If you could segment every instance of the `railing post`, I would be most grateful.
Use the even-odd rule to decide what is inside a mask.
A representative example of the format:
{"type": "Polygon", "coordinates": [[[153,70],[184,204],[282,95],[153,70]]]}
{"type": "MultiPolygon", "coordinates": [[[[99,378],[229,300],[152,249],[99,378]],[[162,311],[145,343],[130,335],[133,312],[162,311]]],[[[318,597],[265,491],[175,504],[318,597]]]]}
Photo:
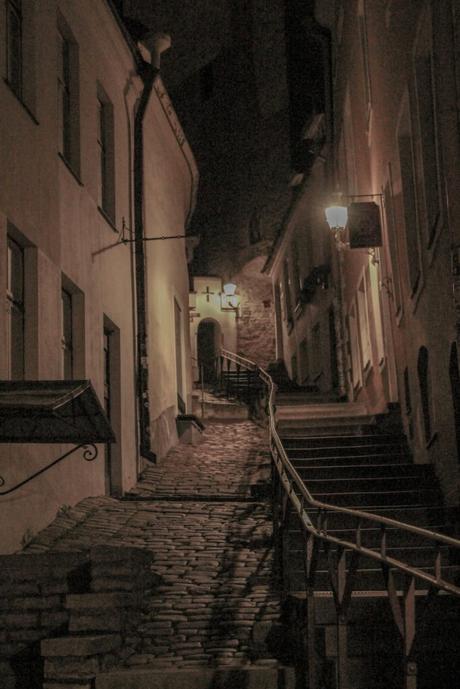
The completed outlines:
{"type": "Polygon", "coordinates": [[[416,625],[415,614],[415,580],[412,576],[404,593],[404,635],[403,639],[404,649],[404,689],[417,689],[417,665],[413,657],[413,649],[415,637],[415,629],[416,625]]]}
{"type": "Polygon", "coordinates": [[[236,366],[237,377],[236,388],[236,395],[238,401],[240,398],[240,372],[241,368],[240,364],[237,363],[236,366]]]}
{"type": "Polygon", "coordinates": [[[342,613],[338,613],[337,616],[337,689],[349,689],[348,662],[348,643],[347,639],[348,633],[348,627],[346,615],[342,613]]]}
{"type": "Polygon", "coordinates": [[[314,590],[314,584],[318,557],[319,543],[313,534],[306,534],[305,547],[305,573],[306,595],[306,637],[307,667],[308,689],[318,689],[319,684],[318,659],[316,649],[316,620],[314,590]]]}

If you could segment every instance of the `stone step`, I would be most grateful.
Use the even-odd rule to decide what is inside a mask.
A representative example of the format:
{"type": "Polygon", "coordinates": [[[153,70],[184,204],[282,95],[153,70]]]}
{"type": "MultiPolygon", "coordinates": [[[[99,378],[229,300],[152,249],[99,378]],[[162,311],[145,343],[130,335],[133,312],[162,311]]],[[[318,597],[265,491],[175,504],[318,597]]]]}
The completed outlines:
{"type": "Polygon", "coordinates": [[[359,403],[346,403],[310,404],[276,404],[276,415],[278,419],[290,419],[292,418],[310,420],[310,419],[321,420],[328,418],[339,420],[353,418],[361,419],[361,423],[366,423],[370,420],[374,421],[374,417],[368,415],[366,405],[359,403]]]}
{"type": "Polygon", "coordinates": [[[390,506],[396,507],[413,506],[417,506],[422,507],[427,505],[440,503],[441,497],[438,489],[431,489],[427,488],[398,490],[396,489],[377,492],[354,490],[352,485],[349,491],[343,492],[324,492],[311,490],[314,497],[319,501],[327,504],[353,508],[365,508],[372,512],[376,508],[390,506]]]}
{"type": "Polygon", "coordinates": [[[193,399],[193,413],[197,415],[200,420],[205,423],[209,420],[223,420],[227,421],[232,420],[247,420],[249,417],[249,413],[248,409],[245,405],[225,400],[205,401],[203,411],[199,398],[195,397],[193,399]],[[204,414],[202,417],[202,410],[204,414]]]}
{"type": "Polygon", "coordinates": [[[329,437],[333,436],[352,435],[354,434],[359,436],[367,434],[367,427],[374,428],[374,420],[370,418],[368,421],[363,421],[362,417],[348,417],[340,419],[331,418],[311,419],[294,418],[288,419],[279,419],[277,416],[277,429],[279,434],[283,436],[288,435],[293,435],[297,430],[303,436],[309,429],[314,436],[325,436],[329,437]]]}
{"type": "Polygon", "coordinates": [[[288,452],[289,457],[297,468],[298,466],[313,467],[324,467],[325,463],[330,468],[354,465],[360,465],[391,464],[397,463],[402,466],[414,466],[413,462],[407,454],[380,454],[377,456],[374,454],[355,455],[351,457],[346,455],[330,456],[326,458],[321,457],[300,457],[292,458],[288,452]]]}
{"type": "Polygon", "coordinates": [[[367,433],[359,435],[355,434],[336,436],[316,436],[312,434],[303,434],[301,428],[293,434],[283,434],[281,437],[283,444],[286,448],[306,447],[310,448],[321,447],[336,446],[344,447],[348,445],[364,445],[368,444],[372,445],[387,444],[393,445],[396,444],[401,446],[407,448],[407,441],[404,435],[391,434],[391,435],[379,433],[375,426],[370,426],[367,433]]]}
{"type": "Polygon", "coordinates": [[[411,492],[429,489],[427,480],[422,480],[425,478],[414,473],[408,476],[398,475],[395,470],[394,475],[358,477],[356,476],[334,477],[317,477],[314,469],[297,468],[298,472],[308,488],[313,495],[322,494],[364,493],[369,494],[372,500],[372,494],[388,493],[411,492]]]}
{"type": "Polygon", "coordinates": [[[294,458],[298,457],[300,458],[335,457],[340,456],[349,457],[353,457],[361,455],[390,455],[405,456],[407,453],[404,448],[397,444],[380,444],[378,445],[349,445],[341,447],[339,444],[335,447],[331,446],[321,447],[291,447],[287,448],[288,456],[294,458]]]}
{"type": "Polygon", "coordinates": [[[318,463],[313,464],[308,460],[292,460],[293,465],[298,473],[307,480],[311,476],[316,480],[324,480],[331,479],[335,480],[376,479],[395,477],[414,480],[427,480],[433,478],[433,467],[430,465],[425,465],[409,463],[386,463],[380,464],[380,458],[376,458],[375,464],[367,463],[354,464],[353,460],[350,464],[329,466],[318,463]]]}
{"type": "Polygon", "coordinates": [[[281,686],[285,689],[295,689],[295,673],[293,668],[279,666],[277,661],[263,661],[266,665],[238,666],[210,668],[204,667],[175,669],[154,667],[148,667],[122,670],[101,674],[96,677],[95,689],[277,689],[281,686]]]}
{"type": "MultiPolygon", "coordinates": [[[[436,505],[396,505],[392,506],[386,505],[375,506],[372,508],[364,506],[359,506],[359,510],[370,512],[410,524],[432,529],[432,525],[441,524],[445,523],[445,509],[443,505],[438,504],[436,505]]],[[[327,512],[327,519],[328,529],[352,528],[356,526],[356,518],[354,515],[331,511],[327,512]]],[[[313,508],[306,510],[315,524],[318,509],[313,508]]]]}
{"type": "Polygon", "coordinates": [[[95,634],[91,635],[58,637],[45,639],[41,641],[41,655],[45,657],[65,657],[69,656],[82,657],[93,656],[113,651],[117,649],[121,646],[121,637],[118,635],[104,634],[95,634]]]}

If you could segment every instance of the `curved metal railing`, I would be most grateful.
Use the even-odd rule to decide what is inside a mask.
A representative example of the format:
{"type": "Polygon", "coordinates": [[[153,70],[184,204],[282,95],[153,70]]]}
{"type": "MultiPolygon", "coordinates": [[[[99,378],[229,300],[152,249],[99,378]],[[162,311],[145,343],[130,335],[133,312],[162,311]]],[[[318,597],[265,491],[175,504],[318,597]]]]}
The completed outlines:
{"type": "Polygon", "coordinates": [[[423,582],[429,586],[460,597],[460,586],[443,578],[440,546],[447,546],[460,552],[460,540],[437,532],[366,511],[325,503],[314,498],[289,459],[277,431],[275,417],[275,400],[276,386],[269,374],[252,361],[222,349],[221,355],[234,363],[257,372],[266,386],[268,395],[266,411],[268,415],[271,453],[283,488],[299,517],[301,523],[305,530],[320,539],[344,548],[355,551],[359,554],[377,561],[382,565],[395,568],[423,582]],[[425,538],[435,546],[434,564],[434,575],[387,554],[386,531],[390,527],[425,538]],[[328,532],[327,515],[332,512],[356,517],[355,541],[339,538],[328,532]],[[364,523],[376,525],[381,531],[380,546],[377,550],[361,545],[362,527],[364,523]],[[318,509],[318,522],[314,524],[306,509],[318,509]]]}

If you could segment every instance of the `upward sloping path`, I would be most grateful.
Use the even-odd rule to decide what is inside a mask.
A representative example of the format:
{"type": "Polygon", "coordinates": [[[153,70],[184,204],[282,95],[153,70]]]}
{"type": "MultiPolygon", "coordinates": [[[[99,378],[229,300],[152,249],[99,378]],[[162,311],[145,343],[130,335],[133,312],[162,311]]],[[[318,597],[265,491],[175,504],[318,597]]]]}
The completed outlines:
{"type": "Polygon", "coordinates": [[[251,486],[267,480],[269,473],[269,457],[265,432],[249,421],[235,424],[219,423],[208,426],[199,446],[177,445],[158,466],[147,469],[143,478],[125,501],[104,497],[86,499],[75,508],[63,511],[49,527],[39,534],[29,546],[28,551],[78,549],[97,544],[141,547],[154,553],[153,571],[161,578],[160,584],[151,591],[139,630],[138,642],[126,652],[126,664],[131,667],[176,668],[237,666],[276,667],[277,663],[261,640],[279,617],[279,598],[272,581],[271,521],[268,504],[253,499],[251,486]]]}

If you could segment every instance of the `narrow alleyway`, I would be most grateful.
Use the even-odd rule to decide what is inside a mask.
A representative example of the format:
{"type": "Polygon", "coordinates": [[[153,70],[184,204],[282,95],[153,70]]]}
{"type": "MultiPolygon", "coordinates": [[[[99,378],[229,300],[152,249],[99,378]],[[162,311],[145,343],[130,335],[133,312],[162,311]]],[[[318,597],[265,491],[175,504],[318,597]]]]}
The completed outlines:
{"type": "Polygon", "coordinates": [[[98,545],[142,548],[154,553],[153,570],[158,582],[150,592],[139,628],[137,641],[124,650],[124,663],[130,667],[180,668],[196,666],[253,665],[272,667],[278,665],[273,652],[280,644],[279,599],[272,577],[271,526],[269,503],[258,498],[258,489],[268,481],[270,463],[265,431],[247,420],[239,423],[217,423],[207,426],[200,445],[177,445],[159,465],[147,469],[137,487],[123,500],[101,497],[88,498],[74,508],[63,508],[53,523],[28,545],[26,552],[67,551],[98,545]]]}

